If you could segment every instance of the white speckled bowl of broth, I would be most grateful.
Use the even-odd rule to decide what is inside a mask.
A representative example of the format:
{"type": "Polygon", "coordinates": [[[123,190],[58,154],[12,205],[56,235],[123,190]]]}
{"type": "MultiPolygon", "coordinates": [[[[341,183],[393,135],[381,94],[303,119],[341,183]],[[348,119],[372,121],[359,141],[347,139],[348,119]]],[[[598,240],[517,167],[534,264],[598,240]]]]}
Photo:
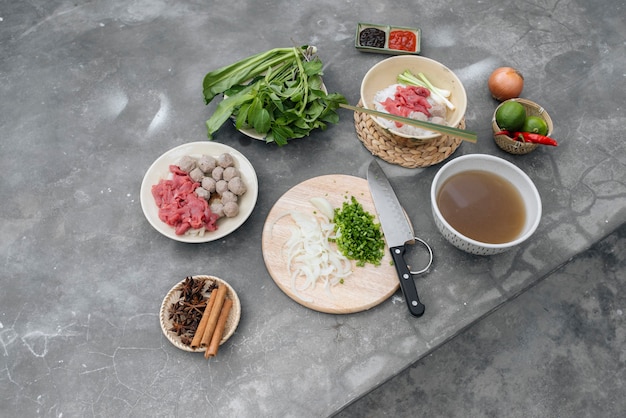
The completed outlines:
{"type": "Polygon", "coordinates": [[[498,157],[481,154],[470,154],[453,159],[441,167],[434,179],[431,188],[431,207],[437,228],[450,243],[461,250],[478,255],[490,255],[502,253],[522,243],[532,236],[539,224],[542,212],[541,198],[534,184],[527,174],[515,165],[498,157]]]}

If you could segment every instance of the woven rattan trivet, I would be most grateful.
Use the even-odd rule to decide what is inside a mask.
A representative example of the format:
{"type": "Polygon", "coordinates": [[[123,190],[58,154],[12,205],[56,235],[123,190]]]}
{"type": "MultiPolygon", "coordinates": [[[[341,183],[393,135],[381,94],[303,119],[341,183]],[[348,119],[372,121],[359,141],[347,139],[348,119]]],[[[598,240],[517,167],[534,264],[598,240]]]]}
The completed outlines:
{"type": "MultiPolygon", "coordinates": [[[[444,136],[425,143],[413,143],[397,136],[385,135],[377,126],[370,116],[361,112],[354,112],[355,125],[358,137],[367,149],[374,154],[387,162],[409,168],[427,167],[441,162],[449,157],[460,145],[462,139],[444,136]]],[[[457,128],[465,129],[465,121],[463,118],[457,128]]]]}

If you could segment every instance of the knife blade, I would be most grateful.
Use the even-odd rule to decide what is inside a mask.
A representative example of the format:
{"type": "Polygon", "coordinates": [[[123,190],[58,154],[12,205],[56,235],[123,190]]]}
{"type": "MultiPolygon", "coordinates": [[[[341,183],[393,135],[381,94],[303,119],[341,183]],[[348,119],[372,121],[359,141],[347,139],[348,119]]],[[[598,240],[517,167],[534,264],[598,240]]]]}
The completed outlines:
{"type": "Polygon", "coordinates": [[[409,267],[404,259],[405,245],[415,243],[413,230],[395,193],[384,172],[376,160],[372,160],[368,168],[367,177],[368,184],[383,232],[386,241],[392,256],[395,268],[398,274],[401,288],[410,313],[418,318],[424,314],[425,307],[420,301],[415,283],[409,267]]]}

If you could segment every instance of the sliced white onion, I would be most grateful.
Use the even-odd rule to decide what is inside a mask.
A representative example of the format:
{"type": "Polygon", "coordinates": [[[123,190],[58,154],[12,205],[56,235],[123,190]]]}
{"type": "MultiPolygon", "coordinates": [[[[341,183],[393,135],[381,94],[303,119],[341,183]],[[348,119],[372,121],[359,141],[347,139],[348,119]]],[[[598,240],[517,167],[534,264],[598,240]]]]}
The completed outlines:
{"type": "Polygon", "coordinates": [[[334,217],[334,209],[331,203],[326,199],[322,197],[315,197],[310,199],[310,202],[318,209],[319,209],[322,214],[327,217],[329,221],[332,221],[334,217]]]}
{"type": "MultiPolygon", "coordinates": [[[[320,282],[327,291],[352,273],[352,266],[350,260],[330,245],[329,239],[333,235],[334,226],[325,213],[318,217],[297,211],[291,211],[287,214],[292,218],[295,224],[290,229],[291,235],[285,244],[292,289],[303,300],[311,301],[309,297],[303,296],[300,292],[313,288],[320,282]],[[296,285],[299,278],[304,278],[300,285],[296,285]]],[[[322,212],[328,209],[323,202],[317,208],[322,212]]]]}

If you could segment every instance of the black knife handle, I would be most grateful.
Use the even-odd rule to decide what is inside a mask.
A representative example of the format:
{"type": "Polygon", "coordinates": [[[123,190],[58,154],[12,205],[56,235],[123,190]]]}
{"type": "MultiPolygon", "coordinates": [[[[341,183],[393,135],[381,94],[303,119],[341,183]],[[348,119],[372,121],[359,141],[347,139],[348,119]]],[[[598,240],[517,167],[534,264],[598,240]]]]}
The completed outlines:
{"type": "Polygon", "coordinates": [[[423,315],[425,310],[425,306],[420,301],[413,277],[404,259],[405,250],[404,246],[390,248],[390,250],[394,264],[399,277],[400,285],[410,312],[413,316],[419,317],[423,315]]]}

